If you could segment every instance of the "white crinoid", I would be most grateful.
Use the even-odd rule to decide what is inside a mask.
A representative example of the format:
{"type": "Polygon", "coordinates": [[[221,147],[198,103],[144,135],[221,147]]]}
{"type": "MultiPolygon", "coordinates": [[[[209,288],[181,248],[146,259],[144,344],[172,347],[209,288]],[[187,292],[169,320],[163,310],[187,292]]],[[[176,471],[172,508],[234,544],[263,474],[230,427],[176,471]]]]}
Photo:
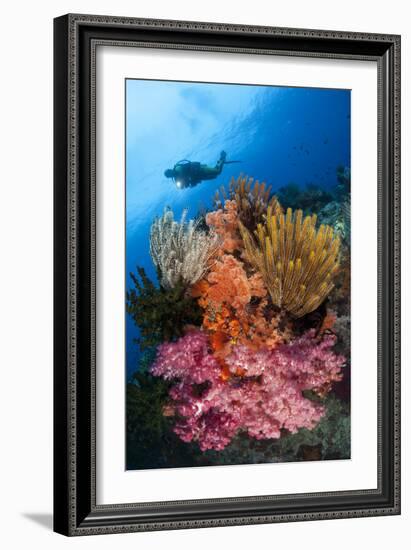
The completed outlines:
{"type": "Polygon", "coordinates": [[[167,289],[173,288],[178,284],[188,286],[193,284],[203,277],[209,268],[210,260],[216,252],[219,242],[218,236],[213,233],[207,233],[198,228],[200,220],[190,220],[186,223],[187,209],[183,211],[180,222],[175,221],[171,208],[166,208],[163,215],[153,221],[150,231],[150,254],[159,274],[160,284],[167,289]]]}

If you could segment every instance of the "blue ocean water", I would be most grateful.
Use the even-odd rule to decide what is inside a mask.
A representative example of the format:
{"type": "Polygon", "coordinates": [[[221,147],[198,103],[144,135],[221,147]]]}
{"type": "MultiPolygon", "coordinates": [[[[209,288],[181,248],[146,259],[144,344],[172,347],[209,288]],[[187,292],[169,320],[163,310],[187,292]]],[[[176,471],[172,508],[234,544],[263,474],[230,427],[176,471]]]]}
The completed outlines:
{"type": "MultiPolygon", "coordinates": [[[[223,185],[227,186],[232,176],[237,177],[240,172],[271,185],[274,191],[291,182],[303,187],[313,183],[331,191],[337,184],[336,171],[338,165],[350,166],[350,90],[181,82],[139,80],[127,79],[126,87],[126,288],[131,286],[130,272],[135,272],[137,265],[143,267],[151,279],[156,281],[156,273],[149,254],[149,232],[153,217],[162,215],[165,205],[172,208],[178,220],[184,208],[188,208],[188,217],[194,217],[200,209],[211,207],[214,194],[223,185]],[[193,188],[179,189],[164,174],[165,169],[172,168],[182,158],[215,166],[222,150],[227,151],[227,160],[241,160],[240,164],[228,164],[215,180],[206,181],[193,188]]],[[[135,341],[139,333],[130,317],[126,314],[126,366],[127,378],[136,370],[139,356],[138,346],[135,341]]]]}

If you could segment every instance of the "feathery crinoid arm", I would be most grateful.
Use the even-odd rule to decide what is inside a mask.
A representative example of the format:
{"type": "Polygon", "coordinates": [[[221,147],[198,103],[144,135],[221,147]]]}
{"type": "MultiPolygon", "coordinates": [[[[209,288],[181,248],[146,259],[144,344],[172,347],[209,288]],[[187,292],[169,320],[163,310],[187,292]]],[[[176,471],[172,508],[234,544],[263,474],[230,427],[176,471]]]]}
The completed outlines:
{"type": "Polygon", "coordinates": [[[150,255],[157,270],[160,283],[165,289],[174,288],[178,285],[189,286],[198,281],[208,270],[210,260],[217,250],[219,239],[213,232],[208,234],[198,229],[198,222],[191,220],[186,223],[187,210],[183,211],[180,222],[175,221],[172,209],[166,208],[162,216],[153,221],[150,231],[150,255]]]}

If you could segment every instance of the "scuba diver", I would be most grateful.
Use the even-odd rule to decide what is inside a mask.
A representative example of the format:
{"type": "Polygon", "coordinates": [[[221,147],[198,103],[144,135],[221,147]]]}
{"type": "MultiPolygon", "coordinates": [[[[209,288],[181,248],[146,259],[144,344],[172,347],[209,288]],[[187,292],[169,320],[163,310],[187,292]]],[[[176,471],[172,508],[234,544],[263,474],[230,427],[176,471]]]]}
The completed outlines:
{"type": "Polygon", "coordinates": [[[193,162],[185,159],[180,161],[171,169],[167,169],[163,174],[168,178],[172,178],[175,182],[177,188],[182,189],[190,187],[194,187],[204,180],[211,180],[216,178],[222,171],[224,165],[233,163],[242,162],[240,161],[227,161],[226,159],[227,155],[225,151],[221,151],[219,159],[214,167],[198,162],[193,162]]]}

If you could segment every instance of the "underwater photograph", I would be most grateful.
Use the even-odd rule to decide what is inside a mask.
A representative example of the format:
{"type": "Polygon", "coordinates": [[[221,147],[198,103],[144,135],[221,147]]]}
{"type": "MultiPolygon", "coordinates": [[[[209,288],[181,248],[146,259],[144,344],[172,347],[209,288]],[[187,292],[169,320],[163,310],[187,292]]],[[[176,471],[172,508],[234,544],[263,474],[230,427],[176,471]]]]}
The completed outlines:
{"type": "Polygon", "coordinates": [[[351,459],[350,412],[350,311],[350,216],[351,90],[177,81],[125,79],[126,248],[125,313],[126,325],[125,388],[126,396],[126,470],[351,459]]]}

